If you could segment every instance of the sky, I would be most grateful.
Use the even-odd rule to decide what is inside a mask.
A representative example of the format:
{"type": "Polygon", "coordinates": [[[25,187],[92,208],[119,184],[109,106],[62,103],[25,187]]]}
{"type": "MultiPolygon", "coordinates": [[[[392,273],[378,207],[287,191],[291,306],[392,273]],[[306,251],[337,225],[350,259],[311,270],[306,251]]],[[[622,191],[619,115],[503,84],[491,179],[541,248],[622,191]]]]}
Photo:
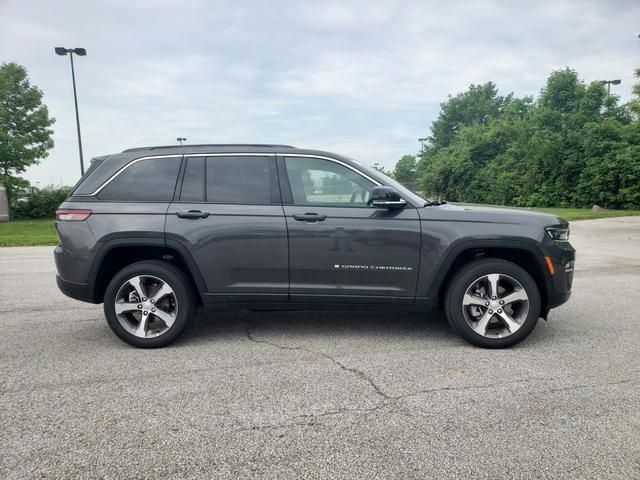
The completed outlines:
{"type": "Polygon", "coordinates": [[[342,153],[370,165],[377,163],[389,168],[404,154],[415,154],[439,111],[441,102],[475,84],[494,81],[502,94],[537,95],[551,71],[569,66],[584,80],[621,79],[622,83],[611,88],[623,101],[630,100],[634,68],[640,67],[640,1],[391,1],[297,1],[139,0],[85,1],[0,0],[0,62],[16,62],[27,68],[31,82],[44,91],[44,100],[55,119],[55,147],[39,166],[30,168],[25,175],[35,185],[74,184],[80,176],[69,59],[54,55],[54,46],[87,48],[87,57],[75,58],[84,160],[136,146],[176,144],[176,137],[187,137],[187,143],[281,143],[342,153]]]}

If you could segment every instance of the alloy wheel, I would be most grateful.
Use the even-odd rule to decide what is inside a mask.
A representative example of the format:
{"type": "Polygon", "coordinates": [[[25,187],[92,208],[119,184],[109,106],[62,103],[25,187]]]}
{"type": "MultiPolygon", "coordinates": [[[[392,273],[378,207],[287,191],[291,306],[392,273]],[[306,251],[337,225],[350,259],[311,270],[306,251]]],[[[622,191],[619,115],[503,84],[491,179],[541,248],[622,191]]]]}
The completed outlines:
{"type": "Polygon", "coordinates": [[[503,338],[513,334],[524,324],[529,312],[529,298],[526,291],[520,282],[508,275],[497,273],[492,273],[480,277],[472,282],[466,290],[462,300],[462,308],[464,317],[468,325],[478,334],[488,338],[503,338]]]}
{"type": "Polygon", "coordinates": [[[120,287],[116,295],[114,304],[116,317],[123,328],[134,336],[141,338],[152,338],[160,336],[170,329],[175,321],[178,311],[178,303],[175,292],[168,283],[157,277],[149,275],[139,275],[129,279],[120,287]]]}

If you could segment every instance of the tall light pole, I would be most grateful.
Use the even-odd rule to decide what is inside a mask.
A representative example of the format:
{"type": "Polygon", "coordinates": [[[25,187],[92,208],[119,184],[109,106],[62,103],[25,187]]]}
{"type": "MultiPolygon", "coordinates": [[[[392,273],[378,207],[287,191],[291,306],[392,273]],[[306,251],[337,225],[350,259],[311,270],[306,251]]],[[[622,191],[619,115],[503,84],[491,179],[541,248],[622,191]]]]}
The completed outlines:
{"type": "Polygon", "coordinates": [[[179,137],[175,139],[180,143],[180,147],[181,146],[183,145],[183,141],[185,141],[188,139],[184,137],[179,137]]]}
{"type": "Polygon", "coordinates": [[[81,134],[79,118],[76,86],[75,77],[73,58],[74,53],[80,56],[86,56],[86,49],[82,48],[75,48],[55,47],[55,54],[63,56],[69,54],[70,58],[74,98],[77,129],[78,144],[79,150],[81,175],[84,175],[83,150],[82,152],[81,134]]]}
{"type": "Polygon", "coordinates": [[[421,142],[421,153],[424,153],[424,142],[428,140],[428,138],[420,138],[417,140],[421,142]]]}
{"type": "Polygon", "coordinates": [[[610,87],[613,83],[613,85],[617,85],[621,84],[621,80],[619,79],[615,79],[617,80],[601,80],[600,83],[607,86],[608,95],[610,95],[610,87]]]}

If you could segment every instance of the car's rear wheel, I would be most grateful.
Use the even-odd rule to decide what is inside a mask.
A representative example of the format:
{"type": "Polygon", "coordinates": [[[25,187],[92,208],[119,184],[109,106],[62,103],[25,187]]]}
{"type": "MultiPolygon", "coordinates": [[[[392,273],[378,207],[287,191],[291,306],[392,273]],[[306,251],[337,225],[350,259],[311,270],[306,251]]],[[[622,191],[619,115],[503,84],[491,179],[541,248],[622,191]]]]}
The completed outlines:
{"type": "Polygon", "coordinates": [[[527,337],[536,326],[541,310],[541,297],[536,283],[529,273],[517,264],[505,260],[492,258],[474,261],[464,266],[456,275],[450,283],[445,298],[445,311],[447,318],[456,331],[472,344],[486,348],[504,348],[514,345],[527,337]]]}
{"type": "Polygon", "coordinates": [[[194,296],[190,288],[190,282],[182,270],[175,266],[166,262],[154,261],[143,261],[127,266],[115,275],[107,287],[104,298],[104,311],[109,326],[117,336],[126,342],[137,347],[148,348],[162,347],[172,342],[184,329],[195,313],[196,307],[194,296]]]}

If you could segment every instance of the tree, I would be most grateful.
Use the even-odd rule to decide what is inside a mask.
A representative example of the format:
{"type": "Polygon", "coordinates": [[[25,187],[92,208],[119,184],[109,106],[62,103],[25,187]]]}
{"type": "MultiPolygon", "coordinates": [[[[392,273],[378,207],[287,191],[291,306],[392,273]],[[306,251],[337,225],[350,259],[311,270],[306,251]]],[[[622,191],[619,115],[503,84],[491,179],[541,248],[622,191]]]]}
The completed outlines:
{"type": "Polygon", "coordinates": [[[415,182],[417,179],[416,165],[417,161],[415,156],[411,155],[404,155],[396,164],[394,169],[393,176],[397,181],[402,182],[415,182]]]}
{"type": "Polygon", "coordinates": [[[640,68],[635,70],[634,75],[639,81],[633,87],[633,93],[636,97],[631,101],[630,101],[628,105],[630,110],[636,115],[636,118],[640,118],[640,68]]]}
{"type": "Polygon", "coordinates": [[[0,181],[6,185],[9,197],[17,189],[24,188],[29,185],[28,181],[18,176],[25,171],[27,167],[38,164],[40,160],[46,157],[49,151],[54,145],[52,137],[53,132],[50,128],[56,120],[50,117],[47,107],[42,104],[43,92],[30,84],[25,67],[12,63],[3,63],[0,67],[0,181]]]}
{"type": "MultiPolygon", "coordinates": [[[[446,102],[441,103],[441,110],[439,116],[431,125],[431,131],[416,167],[417,176],[422,179],[423,187],[442,189],[443,184],[435,185],[435,171],[448,172],[445,176],[449,185],[444,191],[426,190],[438,196],[442,195],[452,199],[456,198],[446,194],[455,191],[455,195],[461,195],[463,186],[451,184],[460,172],[461,164],[455,167],[457,173],[453,173],[452,166],[436,166],[438,162],[443,161],[447,154],[446,152],[451,146],[457,155],[461,155],[463,149],[455,147],[454,144],[463,130],[486,126],[494,119],[499,117],[512,101],[512,95],[500,96],[495,84],[491,82],[479,85],[470,85],[468,90],[455,96],[449,96],[446,102]]],[[[471,167],[471,162],[466,162],[467,166],[471,167]]]]}
{"type": "Polygon", "coordinates": [[[376,162],[376,163],[370,166],[374,169],[379,172],[391,177],[393,175],[391,171],[386,170],[385,167],[376,162]]]}
{"type": "Polygon", "coordinates": [[[438,150],[449,146],[463,127],[479,124],[486,124],[493,118],[498,117],[511,100],[511,94],[506,97],[499,96],[496,85],[491,82],[480,85],[471,85],[467,91],[453,97],[449,96],[448,100],[441,104],[441,111],[437,119],[432,123],[430,136],[428,138],[428,147],[438,150]]]}
{"type": "Polygon", "coordinates": [[[640,205],[640,95],[640,85],[636,86],[636,98],[626,105],[618,105],[619,98],[609,94],[600,82],[584,83],[573,69],[566,68],[552,73],[536,99],[530,98],[516,99],[511,94],[499,101],[494,87],[486,89],[482,96],[473,85],[468,92],[449,99],[434,126],[445,119],[455,128],[441,129],[432,134],[430,142],[417,167],[422,190],[426,195],[458,201],[526,206],[589,207],[595,203],[608,208],[632,208],[640,205]],[[453,110],[467,114],[465,122],[449,122],[453,110]],[[462,107],[467,101],[479,108],[462,107]],[[479,105],[484,105],[486,115],[482,117],[479,105]],[[479,99],[496,99],[480,103],[479,99]]]}

